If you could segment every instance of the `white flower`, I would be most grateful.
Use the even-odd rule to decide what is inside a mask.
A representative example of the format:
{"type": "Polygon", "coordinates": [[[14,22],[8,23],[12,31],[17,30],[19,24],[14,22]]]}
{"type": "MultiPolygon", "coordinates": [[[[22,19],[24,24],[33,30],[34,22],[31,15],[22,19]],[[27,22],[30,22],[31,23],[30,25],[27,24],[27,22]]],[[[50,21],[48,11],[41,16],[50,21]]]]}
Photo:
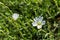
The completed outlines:
{"type": "Polygon", "coordinates": [[[37,19],[37,17],[35,18],[33,23],[32,24],[33,26],[37,26],[38,29],[42,28],[42,25],[45,25],[45,20],[44,22],[43,17],[39,16],[37,19]]]}
{"type": "Polygon", "coordinates": [[[20,15],[16,13],[15,12],[12,16],[14,20],[18,20],[17,19],[19,16],[20,15]]]}

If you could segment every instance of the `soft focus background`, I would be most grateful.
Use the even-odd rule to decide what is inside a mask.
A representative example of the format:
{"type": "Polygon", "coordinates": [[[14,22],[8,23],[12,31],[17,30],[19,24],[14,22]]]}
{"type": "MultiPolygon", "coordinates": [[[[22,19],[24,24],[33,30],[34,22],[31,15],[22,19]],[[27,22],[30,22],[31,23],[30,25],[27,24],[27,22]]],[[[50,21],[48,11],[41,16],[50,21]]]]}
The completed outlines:
{"type": "Polygon", "coordinates": [[[0,40],[60,40],[60,0],[0,0],[0,40]],[[43,29],[37,29],[37,28],[32,26],[33,19],[36,17],[40,16],[41,14],[43,16],[45,21],[46,21],[46,24],[41,28],[43,29]],[[12,16],[14,13],[18,13],[19,14],[19,18],[16,20],[13,19],[12,16]]]}

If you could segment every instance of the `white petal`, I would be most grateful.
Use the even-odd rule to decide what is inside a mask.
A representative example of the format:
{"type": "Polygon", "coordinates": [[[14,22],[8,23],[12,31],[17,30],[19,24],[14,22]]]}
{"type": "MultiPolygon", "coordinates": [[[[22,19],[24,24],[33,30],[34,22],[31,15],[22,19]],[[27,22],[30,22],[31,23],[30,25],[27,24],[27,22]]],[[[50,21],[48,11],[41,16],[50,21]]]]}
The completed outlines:
{"type": "Polygon", "coordinates": [[[37,26],[37,23],[35,22],[32,23],[33,26],[37,26]]]}
{"type": "Polygon", "coordinates": [[[37,16],[34,20],[35,21],[39,20],[38,19],[37,16]]]}
{"type": "Polygon", "coordinates": [[[20,15],[16,13],[15,12],[12,16],[15,21],[19,16],[20,15]]]}
{"type": "Polygon", "coordinates": [[[41,19],[43,19],[43,17],[41,16],[38,17],[41,19]]]}
{"type": "Polygon", "coordinates": [[[42,21],[42,25],[45,25],[45,21],[42,21]]]}
{"type": "Polygon", "coordinates": [[[39,16],[39,17],[38,21],[42,21],[43,19],[43,17],[39,16]]]}
{"type": "Polygon", "coordinates": [[[42,28],[42,25],[37,25],[37,29],[38,29],[42,28]]]}

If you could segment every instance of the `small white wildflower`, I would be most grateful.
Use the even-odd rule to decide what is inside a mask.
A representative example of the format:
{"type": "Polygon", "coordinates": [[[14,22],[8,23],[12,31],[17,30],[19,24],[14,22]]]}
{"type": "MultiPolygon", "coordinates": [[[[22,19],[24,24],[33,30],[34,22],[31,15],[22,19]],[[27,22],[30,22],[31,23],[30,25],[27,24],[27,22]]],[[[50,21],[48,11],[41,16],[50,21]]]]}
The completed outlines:
{"type": "Polygon", "coordinates": [[[17,19],[19,16],[20,15],[16,13],[15,12],[12,16],[14,20],[18,20],[17,19]]]}
{"type": "Polygon", "coordinates": [[[37,17],[35,18],[33,23],[32,24],[33,26],[37,26],[38,29],[42,28],[42,25],[45,25],[45,20],[44,22],[43,17],[39,16],[37,19],[37,17]]]}

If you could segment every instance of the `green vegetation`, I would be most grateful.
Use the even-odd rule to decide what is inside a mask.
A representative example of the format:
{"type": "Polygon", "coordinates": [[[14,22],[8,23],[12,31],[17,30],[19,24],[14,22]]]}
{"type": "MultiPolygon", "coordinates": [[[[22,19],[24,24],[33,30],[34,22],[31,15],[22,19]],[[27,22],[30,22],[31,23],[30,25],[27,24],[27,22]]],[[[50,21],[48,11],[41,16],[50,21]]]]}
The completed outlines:
{"type": "Polygon", "coordinates": [[[0,40],[59,40],[60,38],[60,0],[0,0],[0,40]],[[37,27],[34,27],[32,24],[34,18],[37,17],[41,16],[41,14],[46,22],[44,26],[43,25],[41,29],[37,29],[37,27]],[[16,20],[13,19],[12,16],[14,13],[18,13],[19,14],[19,18],[16,20]]]}

